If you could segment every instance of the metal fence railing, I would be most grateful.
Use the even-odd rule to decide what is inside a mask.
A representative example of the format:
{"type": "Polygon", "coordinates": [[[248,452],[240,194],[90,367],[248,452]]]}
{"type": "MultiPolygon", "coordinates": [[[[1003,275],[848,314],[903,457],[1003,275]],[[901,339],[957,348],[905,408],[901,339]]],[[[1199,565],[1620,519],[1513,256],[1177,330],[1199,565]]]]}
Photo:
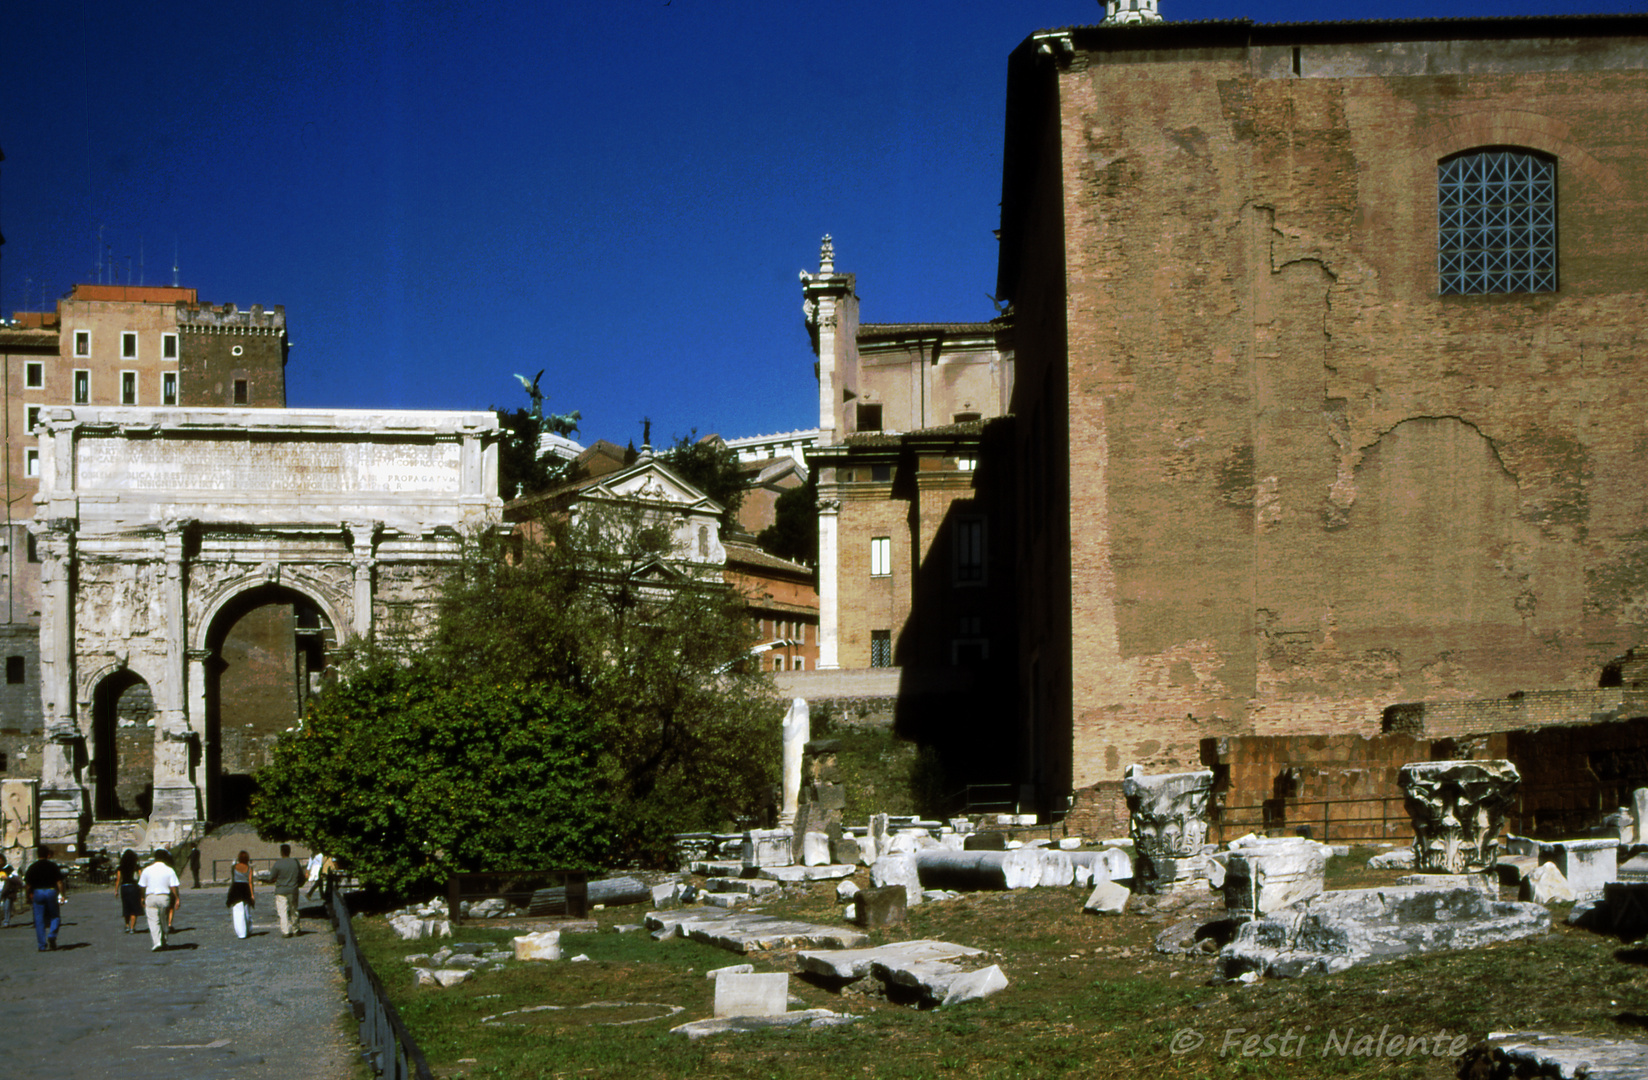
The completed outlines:
{"type": "Polygon", "coordinates": [[[346,979],[348,997],[359,1028],[360,1040],[378,1074],[386,1080],[432,1080],[432,1075],[424,1056],[402,1021],[377,976],[358,949],[343,892],[327,884],[327,910],[340,945],[341,961],[346,979]]]}
{"type": "MultiPolygon", "coordinates": [[[[1410,841],[1414,833],[1402,794],[1311,800],[1279,797],[1248,805],[1213,804],[1210,808],[1209,841],[1223,843],[1248,833],[1272,835],[1308,835],[1317,840],[1357,843],[1410,841]]],[[[1503,815],[1503,833],[1554,839],[1586,836],[1606,828],[1607,796],[1582,789],[1520,789],[1503,815]]]]}

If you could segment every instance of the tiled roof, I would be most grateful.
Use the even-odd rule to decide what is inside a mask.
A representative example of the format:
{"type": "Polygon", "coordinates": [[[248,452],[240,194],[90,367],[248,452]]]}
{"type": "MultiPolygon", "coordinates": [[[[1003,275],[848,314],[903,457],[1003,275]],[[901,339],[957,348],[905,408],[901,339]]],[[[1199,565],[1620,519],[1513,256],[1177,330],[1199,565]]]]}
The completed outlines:
{"type": "Polygon", "coordinates": [[[859,323],[858,336],[895,336],[903,334],[943,332],[947,333],[988,334],[996,332],[1000,327],[988,322],[974,323],[897,323],[893,324],[859,323]]]}
{"type": "Polygon", "coordinates": [[[736,563],[765,569],[786,570],[797,574],[810,575],[813,571],[809,567],[768,553],[754,544],[723,538],[723,546],[726,551],[728,564],[736,563]]]}
{"type": "Polygon", "coordinates": [[[1410,30],[1433,25],[1457,29],[1475,25],[1491,26],[1496,29],[1514,28],[1518,24],[1548,27],[1553,24],[1593,22],[1598,23],[1619,20],[1648,22],[1648,16],[1636,13],[1586,13],[1570,14],[1451,16],[1387,19],[1331,20],[1267,23],[1244,19],[1163,20],[1157,23],[1120,25],[1103,23],[1075,25],[1041,32],[1042,34],[1099,31],[1108,33],[1131,34],[1140,30],[1157,31],[1179,28],[1215,29],[1219,28],[1248,29],[1264,32],[1279,30],[1371,30],[1392,28],[1410,30]]]}

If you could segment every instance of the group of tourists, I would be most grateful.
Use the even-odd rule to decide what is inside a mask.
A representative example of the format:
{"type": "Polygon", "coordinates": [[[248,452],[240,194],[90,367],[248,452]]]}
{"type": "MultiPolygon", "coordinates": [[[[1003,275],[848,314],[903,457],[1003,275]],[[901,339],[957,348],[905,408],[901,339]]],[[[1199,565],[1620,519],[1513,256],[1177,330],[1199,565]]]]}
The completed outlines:
{"type": "MultiPolygon", "coordinates": [[[[125,934],[136,934],[138,917],[145,917],[153,951],[165,950],[181,900],[181,884],[169,850],[159,848],[145,867],[132,849],[123,852],[115,874],[115,890],[120,900],[125,934]]],[[[39,951],[55,951],[62,918],[62,906],[68,902],[66,875],[47,845],[39,845],[37,858],[20,877],[9,866],[0,862],[0,924],[9,928],[14,898],[23,892],[31,906],[39,951]]],[[[320,881],[322,869],[331,870],[330,860],[317,853],[310,861],[309,869],[292,856],[290,844],[282,844],[268,874],[275,893],[277,915],[283,938],[300,934],[298,891],[309,880],[311,897],[320,881]]],[[[226,900],[236,938],[249,937],[256,900],[256,883],[248,851],[241,850],[234,864],[226,900]]]]}

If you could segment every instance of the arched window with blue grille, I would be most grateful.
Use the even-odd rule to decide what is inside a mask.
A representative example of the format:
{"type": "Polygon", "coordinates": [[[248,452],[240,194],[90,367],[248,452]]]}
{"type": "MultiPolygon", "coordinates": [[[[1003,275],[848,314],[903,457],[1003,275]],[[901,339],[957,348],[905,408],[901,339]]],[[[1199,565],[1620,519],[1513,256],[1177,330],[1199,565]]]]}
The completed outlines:
{"type": "Polygon", "coordinates": [[[1465,152],[1443,160],[1438,166],[1438,258],[1440,291],[1443,295],[1548,292],[1557,290],[1556,160],[1527,150],[1495,148],[1465,152]]]}

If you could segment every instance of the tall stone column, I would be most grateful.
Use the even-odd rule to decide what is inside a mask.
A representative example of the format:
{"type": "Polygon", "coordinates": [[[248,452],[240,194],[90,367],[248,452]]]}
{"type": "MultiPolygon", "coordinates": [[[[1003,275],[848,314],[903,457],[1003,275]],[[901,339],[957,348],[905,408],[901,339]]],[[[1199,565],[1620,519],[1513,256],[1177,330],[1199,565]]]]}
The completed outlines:
{"type": "Polygon", "coordinates": [[[840,501],[832,498],[826,499],[820,498],[818,506],[819,561],[818,566],[819,617],[819,658],[817,666],[821,671],[840,668],[839,647],[839,536],[838,532],[840,501]]]}
{"type": "Polygon", "coordinates": [[[376,564],[375,553],[375,539],[380,522],[348,522],[347,527],[351,537],[352,549],[354,619],[352,629],[353,635],[364,641],[370,638],[373,627],[373,575],[376,564]]]}
{"type": "Polygon", "coordinates": [[[163,534],[163,597],[166,623],[162,631],[165,643],[166,666],[163,679],[154,688],[156,712],[156,741],[154,750],[153,797],[148,837],[154,844],[174,845],[192,836],[204,819],[204,799],[195,778],[194,755],[200,744],[188,709],[189,699],[185,565],[187,534],[192,521],[176,520],[166,522],[163,534]]]}
{"type": "Polygon", "coordinates": [[[810,738],[810,717],[808,701],[795,697],[782,723],[782,804],[778,823],[786,828],[794,825],[798,810],[805,747],[810,738]]]}
{"type": "Polygon", "coordinates": [[[74,595],[75,519],[53,518],[35,524],[40,565],[42,611],[40,641],[41,692],[46,738],[43,747],[39,800],[38,841],[62,847],[66,852],[77,854],[85,822],[86,792],[76,773],[76,752],[83,739],[77,722],[74,686],[74,595]]]}

